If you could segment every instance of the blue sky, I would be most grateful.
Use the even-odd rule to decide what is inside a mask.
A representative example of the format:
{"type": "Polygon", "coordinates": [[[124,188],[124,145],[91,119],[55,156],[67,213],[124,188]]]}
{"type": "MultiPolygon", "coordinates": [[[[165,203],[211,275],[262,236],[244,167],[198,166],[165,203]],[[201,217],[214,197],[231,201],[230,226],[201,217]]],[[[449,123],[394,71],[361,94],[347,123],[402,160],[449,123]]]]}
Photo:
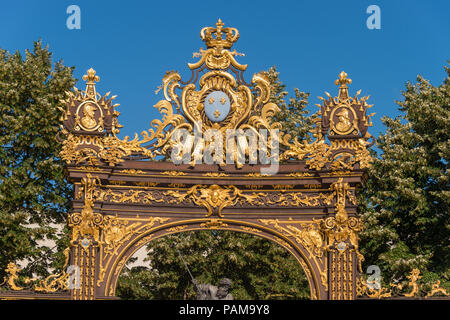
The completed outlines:
{"type": "Polygon", "coordinates": [[[198,34],[203,26],[214,26],[219,17],[227,26],[236,27],[240,33],[240,38],[233,48],[246,55],[237,59],[239,63],[248,64],[247,81],[256,73],[276,64],[281,79],[292,93],[294,87],[310,93],[310,109],[315,112],[314,103],[321,103],[317,96],[324,96],[324,90],[337,96],[337,87],[333,84],[341,70],[345,70],[353,81],[350,87],[350,95],[362,88],[362,95],[370,95],[369,103],[375,106],[370,110],[376,113],[371,133],[376,136],[385,130],[379,119],[384,115],[393,117],[399,114],[395,100],[399,100],[406,81],[414,81],[419,73],[436,85],[441,84],[445,76],[443,67],[450,58],[450,18],[450,0],[418,1],[367,1],[363,0],[321,1],[140,1],[133,0],[123,1],[49,1],[3,1],[0,6],[0,47],[12,52],[32,48],[34,40],[41,38],[49,46],[55,60],[63,59],[65,65],[76,67],[75,76],[79,81],[76,87],[84,89],[83,75],[88,68],[93,67],[101,78],[96,90],[103,94],[109,91],[119,96],[115,102],[121,104],[118,109],[121,113],[119,121],[124,127],[120,136],[133,134],[149,128],[151,120],[161,116],[153,106],[163,95],[154,93],[166,70],[176,70],[185,76],[190,75],[186,63],[197,61],[191,54],[205,47],[198,34]],[[81,30],[70,30],[66,27],[67,7],[74,4],[81,8],[81,30]],[[381,10],[381,29],[369,30],[366,25],[368,5],[378,5],[381,10]]]}

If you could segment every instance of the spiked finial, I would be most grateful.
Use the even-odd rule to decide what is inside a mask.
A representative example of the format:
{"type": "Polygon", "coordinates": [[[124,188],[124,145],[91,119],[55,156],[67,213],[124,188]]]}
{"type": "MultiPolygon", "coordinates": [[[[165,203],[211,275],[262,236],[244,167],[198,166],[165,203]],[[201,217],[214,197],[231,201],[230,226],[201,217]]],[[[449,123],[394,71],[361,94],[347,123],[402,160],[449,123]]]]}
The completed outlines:
{"type": "Polygon", "coordinates": [[[338,85],[345,86],[352,83],[352,80],[349,78],[346,77],[348,76],[346,72],[342,71],[339,75],[339,79],[335,80],[335,84],[338,85]]]}
{"type": "Polygon", "coordinates": [[[89,68],[91,69],[87,70],[87,74],[85,75],[83,75],[83,80],[88,81],[88,83],[94,83],[100,81],[100,78],[97,74],[96,76],[96,72],[93,68],[89,68]]]}
{"type": "Polygon", "coordinates": [[[87,70],[87,74],[83,76],[83,80],[88,82],[86,84],[86,89],[85,96],[86,98],[90,98],[96,101],[97,100],[95,86],[95,82],[101,81],[100,80],[100,78],[97,74],[96,76],[96,72],[93,68],[89,68],[91,69],[87,70]]]}
{"type": "Polygon", "coordinates": [[[338,98],[341,102],[342,101],[348,100],[349,96],[348,93],[348,89],[347,84],[351,84],[352,82],[353,81],[349,78],[346,77],[348,76],[346,72],[342,71],[339,75],[339,77],[335,82],[336,85],[339,85],[339,94],[338,98]]]}

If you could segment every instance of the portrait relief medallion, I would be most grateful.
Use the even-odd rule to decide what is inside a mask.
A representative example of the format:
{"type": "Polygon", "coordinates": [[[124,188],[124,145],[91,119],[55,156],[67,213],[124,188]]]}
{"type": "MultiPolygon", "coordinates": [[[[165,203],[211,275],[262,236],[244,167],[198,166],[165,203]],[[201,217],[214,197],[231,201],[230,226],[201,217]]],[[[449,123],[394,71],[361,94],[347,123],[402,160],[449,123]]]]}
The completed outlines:
{"type": "Polygon", "coordinates": [[[334,110],[334,111],[331,116],[332,121],[334,125],[332,128],[336,133],[341,135],[350,134],[354,128],[353,122],[355,118],[355,114],[354,116],[353,111],[346,106],[342,106],[334,110]]]}
{"type": "Polygon", "coordinates": [[[99,128],[101,121],[102,115],[102,111],[96,103],[92,101],[87,101],[79,105],[77,115],[79,120],[79,124],[82,130],[88,131],[92,131],[103,128],[99,128]]]}

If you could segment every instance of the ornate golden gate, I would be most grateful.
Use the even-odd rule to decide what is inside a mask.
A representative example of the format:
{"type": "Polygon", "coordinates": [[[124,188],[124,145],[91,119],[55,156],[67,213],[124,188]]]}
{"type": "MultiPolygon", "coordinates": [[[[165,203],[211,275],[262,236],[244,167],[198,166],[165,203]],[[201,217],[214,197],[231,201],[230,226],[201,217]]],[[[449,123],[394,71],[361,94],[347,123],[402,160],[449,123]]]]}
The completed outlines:
{"type": "MultiPolygon", "coordinates": [[[[326,93],[315,119],[314,143],[300,141],[281,130],[281,125],[270,118],[280,109],[270,101],[270,81],[264,72],[255,74],[249,84],[243,79],[247,65],[240,65],[235,58],[241,54],[230,49],[240,36],[236,29],[227,27],[219,20],[215,27],[202,28],[200,35],[207,48],[193,55],[200,61],[188,65],[192,72],[191,78],[184,82],[178,72],[167,72],[162,82],[163,99],[154,106],[163,114],[162,120],[153,120],[150,129],[132,138],[119,139],[118,113],[109,94],[102,96],[96,92],[95,83],[100,80],[91,68],[83,78],[87,83],[85,91],[68,92],[62,123],[63,147],[60,157],[67,162],[67,171],[74,188],[73,206],[68,221],[72,233],[67,263],[78,268],[80,282],[69,291],[66,283],[70,275],[65,272],[37,282],[32,290],[45,293],[64,291],[58,298],[85,299],[106,299],[114,297],[119,274],[127,261],[137,250],[150,241],[162,236],[185,231],[218,229],[244,232],[272,240],[291,252],[302,266],[308,279],[312,299],[354,299],[356,295],[357,275],[363,258],[358,250],[358,234],[362,226],[357,212],[356,191],[364,179],[364,172],[370,161],[368,146],[370,119],[366,98],[350,97],[347,85],[352,82],[343,71],[335,83],[339,88],[337,98],[326,93]]],[[[12,290],[15,284],[17,268],[11,263],[8,282],[12,290]]]]}

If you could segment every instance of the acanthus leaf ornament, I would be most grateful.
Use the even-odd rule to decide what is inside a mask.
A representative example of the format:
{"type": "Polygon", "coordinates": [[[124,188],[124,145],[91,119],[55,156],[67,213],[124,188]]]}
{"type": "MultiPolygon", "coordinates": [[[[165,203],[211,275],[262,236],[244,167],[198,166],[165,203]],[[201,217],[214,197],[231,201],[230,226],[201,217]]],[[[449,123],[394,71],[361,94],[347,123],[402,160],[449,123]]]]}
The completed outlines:
{"type": "Polygon", "coordinates": [[[376,299],[381,299],[399,296],[403,296],[409,298],[413,298],[419,296],[420,291],[427,292],[425,298],[431,297],[437,294],[447,297],[450,295],[444,288],[440,287],[440,280],[431,285],[431,290],[425,287],[427,286],[418,282],[422,277],[419,269],[415,268],[410,271],[410,274],[405,277],[410,281],[407,283],[403,282],[397,283],[389,283],[389,288],[381,286],[378,288],[374,288],[368,280],[361,276],[357,281],[357,296],[365,296],[376,299]],[[405,287],[407,290],[404,292],[405,287]]]}
{"type": "MultiPolygon", "coordinates": [[[[223,208],[234,205],[239,198],[243,198],[250,202],[257,198],[257,195],[250,195],[242,193],[238,188],[232,185],[228,186],[211,185],[209,187],[201,185],[195,185],[184,193],[176,191],[167,191],[166,194],[174,198],[177,202],[181,202],[187,199],[191,200],[197,205],[205,207],[207,210],[206,218],[217,212],[219,217],[223,217],[222,210],[223,208]]],[[[168,199],[169,203],[175,201],[168,199]]]]}
{"type": "Polygon", "coordinates": [[[314,262],[318,269],[322,283],[326,290],[328,290],[328,260],[325,253],[326,249],[325,243],[326,237],[321,227],[321,220],[303,221],[295,223],[292,221],[281,221],[277,219],[259,219],[260,222],[267,226],[271,226],[276,230],[287,237],[292,239],[297,243],[303,246],[309,254],[309,258],[314,262]]]}
{"type": "Polygon", "coordinates": [[[100,237],[100,231],[104,222],[103,215],[94,211],[95,193],[96,187],[101,184],[100,179],[88,173],[85,178],[82,179],[82,185],[77,196],[79,199],[83,193],[84,204],[81,212],[73,212],[69,217],[68,224],[72,229],[71,245],[74,245],[77,241],[81,243],[85,249],[91,245],[99,246],[100,237]]]}
{"type": "Polygon", "coordinates": [[[15,282],[20,278],[18,273],[22,270],[14,263],[10,262],[5,270],[7,274],[5,277],[5,281],[10,290],[17,291],[32,291],[40,293],[53,293],[63,291],[67,291],[69,288],[69,282],[70,274],[65,271],[67,267],[69,262],[69,253],[71,248],[67,247],[63,252],[65,259],[64,265],[62,267],[62,271],[56,274],[52,274],[47,277],[43,279],[35,278],[23,277],[23,283],[29,285],[29,287],[22,287],[15,282]]]}

